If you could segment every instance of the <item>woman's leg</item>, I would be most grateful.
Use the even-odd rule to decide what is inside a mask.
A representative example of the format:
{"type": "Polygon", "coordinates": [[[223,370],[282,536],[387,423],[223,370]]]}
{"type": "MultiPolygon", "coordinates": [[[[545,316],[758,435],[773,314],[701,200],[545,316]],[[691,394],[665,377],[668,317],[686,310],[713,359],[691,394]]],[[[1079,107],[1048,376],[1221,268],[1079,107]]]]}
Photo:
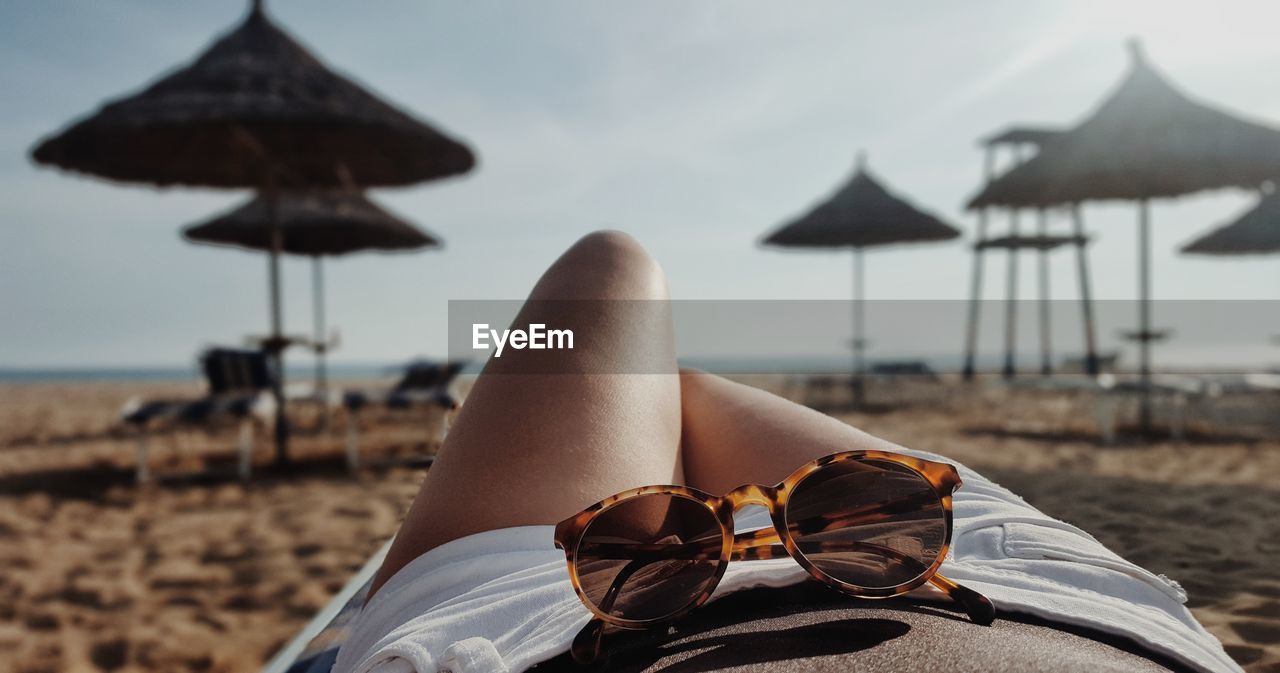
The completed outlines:
{"type": "Polygon", "coordinates": [[[771,485],[778,483],[807,461],[836,452],[859,449],[894,450],[900,448],[888,441],[875,437],[828,416],[759,389],[698,371],[682,370],[681,377],[683,420],[682,455],[687,485],[718,495],[748,483],[771,485]]]}
{"type": "Polygon", "coordinates": [[[574,351],[561,358],[547,351],[505,350],[501,358],[492,358],[476,382],[413,503],[371,590],[375,591],[401,567],[438,545],[470,534],[503,527],[555,523],[620,490],[648,484],[684,482],[680,462],[680,393],[665,279],[660,268],[631,237],[615,232],[600,232],[586,236],[561,256],[542,276],[515,321],[522,328],[539,322],[551,329],[568,324],[575,325],[574,351]]]}

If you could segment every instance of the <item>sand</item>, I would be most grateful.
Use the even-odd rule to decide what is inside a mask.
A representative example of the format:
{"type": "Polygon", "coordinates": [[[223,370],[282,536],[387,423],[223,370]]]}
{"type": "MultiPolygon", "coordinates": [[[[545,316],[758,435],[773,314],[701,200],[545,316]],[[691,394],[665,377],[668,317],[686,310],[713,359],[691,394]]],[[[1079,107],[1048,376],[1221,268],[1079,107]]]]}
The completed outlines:
{"type": "MultiPolygon", "coordinates": [[[[373,465],[351,476],[341,464],[341,418],[327,434],[303,432],[298,443],[299,466],[286,474],[264,468],[270,457],[265,445],[258,457],[265,471],[246,487],[229,475],[235,432],[187,433],[178,446],[157,441],[152,461],[160,482],[140,489],[132,485],[133,439],[113,421],[120,405],[131,395],[173,396],[193,393],[190,384],[90,383],[86,384],[0,384],[0,671],[256,671],[395,530],[424,473],[423,468],[396,464],[434,451],[435,420],[400,414],[367,419],[365,447],[373,465]]],[[[839,416],[898,443],[955,457],[1015,491],[1048,513],[1082,526],[1123,556],[1179,580],[1190,593],[1192,610],[1250,672],[1280,671],[1280,472],[1280,441],[1195,427],[1184,444],[1161,441],[1100,448],[1086,413],[1090,402],[1067,395],[1027,395],[988,385],[975,390],[948,383],[904,391],[888,411],[839,416]]],[[[750,381],[795,395],[771,378],[750,381]]]]}

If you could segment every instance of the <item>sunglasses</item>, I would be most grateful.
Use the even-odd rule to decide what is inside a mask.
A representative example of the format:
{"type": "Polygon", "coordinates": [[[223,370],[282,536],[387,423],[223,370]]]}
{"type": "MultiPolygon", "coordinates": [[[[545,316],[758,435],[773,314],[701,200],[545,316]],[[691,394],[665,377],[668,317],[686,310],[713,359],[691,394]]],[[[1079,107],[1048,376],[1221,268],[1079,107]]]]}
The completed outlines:
{"type": "Polygon", "coordinates": [[[605,624],[625,629],[645,629],[673,620],[708,601],[730,561],[792,557],[815,579],[843,593],[861,598],[884,598],[902,595],[929,582],[961,605],[975,624],[991,624],[996,611],[989,599],[936,573],[949,549],[952,533],[952,494],[962,483],[954,466],[882,451],[851,451],[829,455],[802,466],[775,487],[746,484],[719,498],[684,486],[647,486],[618,493],[557,524],[554,543],[566,553],[571,582],[579,598],[595,616],[574,639],[571,656],[580,663],[590,663],[598,657],[605,624]],[[734,534],[734,512],[747,504],[768,507],[774,527],[734,534]]]}

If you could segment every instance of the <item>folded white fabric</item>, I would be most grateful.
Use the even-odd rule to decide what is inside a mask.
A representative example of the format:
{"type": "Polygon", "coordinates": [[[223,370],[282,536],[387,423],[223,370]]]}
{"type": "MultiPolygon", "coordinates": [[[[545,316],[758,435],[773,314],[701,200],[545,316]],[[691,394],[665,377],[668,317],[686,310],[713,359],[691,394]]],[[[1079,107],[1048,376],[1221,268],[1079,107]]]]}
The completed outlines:
{"type": "MultiPolygon", "coordinates": [[[[572,590],[563,553],[552,546],[553,526],[529,526],[483,532],[442,545],[406,565],[377,593],[357,619],[337,658],[333,673],[516,673],[567,651],[576,633],[591,617],[572,590]]],[[[941,569],[945,575],[988,596],[1001,612],[1023,613],[1126,637],[1199,671],[1241,671],[1184,606],[1186,595],[1176,583],[1123,560],[1080,529],[1046,516],[1009,491],[958,464],[964,485],[954,498],[954,531],[951,552],[941,569]]],[[[786,586],[810,578],[792,559],[731,563],[712,600],[745,588],[786,586]]],[[[739,531],[769,526],[768,514],[758,507],[734,517],[739,531]]],[[[908,455],[957,464],[946,458],[924,452],[903,450],[908,455]]]]}

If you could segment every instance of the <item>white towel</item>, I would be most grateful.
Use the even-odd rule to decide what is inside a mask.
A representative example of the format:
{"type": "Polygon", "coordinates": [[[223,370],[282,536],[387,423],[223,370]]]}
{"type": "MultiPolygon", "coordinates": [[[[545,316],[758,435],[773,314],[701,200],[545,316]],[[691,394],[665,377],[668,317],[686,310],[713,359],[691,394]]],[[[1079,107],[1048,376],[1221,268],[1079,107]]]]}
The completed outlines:
{"type": "MultiPolygon", "coordinates": [[[[438,547],[407,564],[382,587],[358,617],[337,658],[333,673],[516,673],[568,651],[575,635],[591,616],[572,590],[563,553],[552,545],[552,525],[509,528],[475,534],[438,547]]],[[[1196,670],[1214,672],[1241,670],[1184,606],[1186,595],[1176,583],[1127,562],[1078,528],[1046,516],[1009,491],[957,463],[964,485],[954,496],[954,541],[941,573],[989,597],[1001,612],[1017,612],[1131,638],[1151,651],[1168,656],[1196,670]]],[[[809,579],[809,575],[791,559],[731,563],[711,600],[754,586],[782,587],[809,579]]],[[[734,524],[740,531],[771,525],[763,507],[737,513],[734,524]]],[[[941,462],[956,462],[934,454],[908,450],[903,453],[941,462]]]]}

